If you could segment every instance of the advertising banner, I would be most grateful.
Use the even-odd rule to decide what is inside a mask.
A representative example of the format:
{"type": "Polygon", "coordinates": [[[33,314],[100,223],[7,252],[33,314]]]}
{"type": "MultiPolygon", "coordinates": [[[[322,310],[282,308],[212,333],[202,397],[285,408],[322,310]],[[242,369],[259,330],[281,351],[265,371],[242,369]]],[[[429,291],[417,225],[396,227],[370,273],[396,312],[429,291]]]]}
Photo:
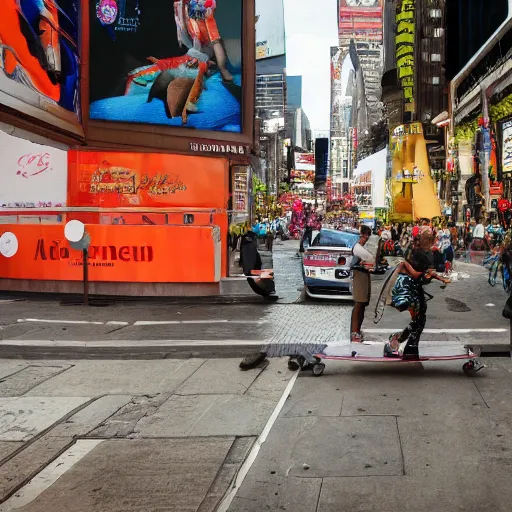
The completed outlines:
{"type": "Polygon", "coordinates": [[[328,162],[329,158],[329,138],[317,138],[315,142],[315,188],[316,188],[326,183],[328,175],[329,166],[328,162]]]}
{"type": "Polygon", "coordinates": [[[285,36],[284,9],[283,0],[256,0],[256,16],[257,20],[256,27],[256,60],[272,57],[280,56],[285,54],[285,36]]]}
{"type": "Polygon", "coordinates": [[[396,55],[398,74],[398,79],[403,89],[405,108],[405,112],[415,112],[414,90],[415,86],[414,80],[415,71],[415,0],[403,0],[400,8],[397,12],[396,22],[397,26],[396,45],[396,55]]]}
{"type": "Polygon", "coordinates": [[[311,171],[315,171],[315,153],[295,153],[295,170],[311,171]]]}
{"type": "Polygon", "coordinates": [[[502,138],[503,142],[502,149],[502,167],[503,173],[508,173],[512,172],[512,121],[509,121],[502,124],[502,138]]]}
{"type": "Polygon", "coordinates": [[[77,152],[70,152],[69,165],[69,206],[91,206],[104,208],[115,207],[190,207],[227,208],[228,174],[226,159],[178,155],[143,153],[77,152]]]}
{"type": "MultiPolygon", "coordinates": [[[[90,281],[124,282],[215,282],[215,233],[218,233],[218,228],[203,226],[192,228],[185,226],[131,226],[87,225],[86,229],[91,238],[88,269],[90,281]]],[[[65,238],[63,225],[15,225],[3,225],[4,230],[15,233],[19,243],[18,252],[11,258],[4,258],[0,270],[0,278],[45,280],[80,281],[83,276],[82,252],[71,248],[65,238]]]]}
{"type": "Polygon", "coordinates": [[[243,12],[242,0],[150,0],[142,2],[123,0],[101,0],[90,3],[90,119],[241,133],[242,66],[241,47],[243,12]]]}
{"type": "Polygon", "coordinates": [[[39,209],[66,206],[67,186],[67,155],[66,151],[33,143],[24,139],[12,136],[0,130],[0,153],[1,157],[0,188],[0,209],[33,208],[39,209]]]}
{"type": "Polygon", "coordinates": [[[79,75],[78,14],[80,7],[80,0],[2,0],[0,16],[0,102],[25,114],[56,125],[64,129],[80,132],[79,75]]]}
{"type": "Polygon", "coordinates": [[[380,36],[382,39],[382,0],[340,0],[339,24],[340,34],[348,32],[353,32],[361,37],[366,31],[373,36],[380,36]]]}

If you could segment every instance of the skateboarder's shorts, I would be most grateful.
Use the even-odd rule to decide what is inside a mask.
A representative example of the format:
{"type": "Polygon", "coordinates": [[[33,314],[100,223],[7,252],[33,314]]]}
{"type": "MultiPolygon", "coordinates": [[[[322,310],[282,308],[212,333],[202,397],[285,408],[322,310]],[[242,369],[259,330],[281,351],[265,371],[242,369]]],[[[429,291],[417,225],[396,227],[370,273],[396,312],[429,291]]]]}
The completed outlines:
{"type": "Polygon", "coordinates": [[[371,295],[371,281],[369,273],[362,272],[354,270],[353,274],[352,293],[354,302],[359,303],[369,304],[371,295]]]}

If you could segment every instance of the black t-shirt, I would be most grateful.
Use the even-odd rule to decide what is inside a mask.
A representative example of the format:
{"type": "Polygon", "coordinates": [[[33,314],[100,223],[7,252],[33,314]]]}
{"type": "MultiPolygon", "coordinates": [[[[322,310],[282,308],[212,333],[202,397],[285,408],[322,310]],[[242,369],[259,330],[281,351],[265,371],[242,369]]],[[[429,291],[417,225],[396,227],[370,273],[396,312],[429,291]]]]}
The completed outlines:
{"type": "Polygon", "coordinates": [[[417,272],[425,273],[429,268],[433,268],[434,264],[432,251],[426,251],[422,249],[418,249],[411,252],[409,263],[417,272]]]}

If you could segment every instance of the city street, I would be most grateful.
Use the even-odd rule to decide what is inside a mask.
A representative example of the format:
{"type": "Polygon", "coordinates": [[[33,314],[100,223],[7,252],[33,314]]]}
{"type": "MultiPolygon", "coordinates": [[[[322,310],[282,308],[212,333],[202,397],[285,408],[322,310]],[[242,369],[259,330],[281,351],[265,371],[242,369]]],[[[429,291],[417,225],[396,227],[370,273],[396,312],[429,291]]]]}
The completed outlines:
{"type": "MultiPolygon", "coordinates": [[[[255,369],[243,372],[237,367],[241,357],[267,344],[324,343],[347,341],[351,304],[307,301],[301,291],[300,261],[295,241],[276,244],[273,263],[280,300],[270,305],[248,296],[224,301],[114,302],[105,307],[65,306],[47,299],[5,300],[0,314],[3,338],[0,347],[0,470],[3,474],[0,511],[215,511],[349,511],[509,510],[512,496],[508,483],[512,459],[511,359],[483,358],[488,367],[470,379],[464,376],[458,362],[381,366],[328,361],[324,376],[314,379],[309,372],[291,373],[284,358],[271,358],[255,369]]],[[[423,338],[430,345],[475,343],[484,347],[508,344],[508,322],[500,315],[506,293],[487,284],[487,271],[474,265],[457,264],[458,279],[445,290],[431,284],[427,329],[423,338]]],[[[408,317],[387,309],[381,323],[373,325],[373,303],[365,321],[366,335],[377,343],[405,324],[408,317]]],[[[374,280],[374,300],[383,281],[374,280]]]]}

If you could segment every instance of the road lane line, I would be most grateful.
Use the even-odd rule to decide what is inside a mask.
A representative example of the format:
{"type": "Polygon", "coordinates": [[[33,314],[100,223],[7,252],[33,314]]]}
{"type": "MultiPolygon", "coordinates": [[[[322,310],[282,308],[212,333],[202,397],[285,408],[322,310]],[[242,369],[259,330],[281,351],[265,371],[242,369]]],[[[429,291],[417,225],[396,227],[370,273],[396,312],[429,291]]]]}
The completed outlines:
{"type": "Polygon", "coordinates": [[[40,495],[83,458],[104,440],[79,440],[59,457],[47,466],[23,487],[0,506],[0,512],[10,512],[20,509],[34,501],[40,495]]]}
{"type": "Polygon", "coordinates": [[[242,485],[245,478],[257,457],[262,445],[266,440],[274,424],[286,402],[290,393],[300,372],[298,370],[291,378],[272,414],[266,424],[262,432],[254,444],[248,456],[239,469],[232,483],[231,487],[227,492],[218,507],[216,512],[227,512],[238,491],[242,485]]]}
{"type": "Polygon", "coordinates": [[[102,322],[98,321],[76,320],[44,319],[28,318],[17,319],[17,323],[32,323],[55,324],[84,325],[96,325],[119,326],[126,326],[131,325],[136,326],[179,325],[183,324],[190,325],[229,324],[263,325],[269,322],[265,320],[233,320],[229,319],[191,320],[177,320],[155,321],[135,321],[132,325],[130,322],[122,321],[110,321],[102,322]]]}
{"type": "Polygon", "coordinates": [[[198,347],[205,346],[262,346],[270,344],[270,341],[252,340],[106,340],[100,341],[96,340],[92,341],[64,340],[24,340],[17,339],[13,340],[0,340],[0,348],[7,345],[16,346],[55,347],[65,348],[66,347],[101,347],[112,348],[135,347],[145,348],[146,347],[172,347],[189,346],[193,345],[198,347]]]}
{"type": "Polygon", "coordinates": [[[133,326],[140,326],[163,325],[176,325],[181,324],[192,325],[196,324],[198,325],[221,324],[242,324],[259,325],[264,324],[269,322],[262,320],[241,320],[219,319],[212,319],[210,320],[183,320],[161,321],[138,321],[134,322],[133,326]]]}
{"type": "Polygon", "coordinates": [[[84,325],[88,324],[97,325],[104,325],[104,322],[93,321],[77,320],[69,320],[47,319],[42,319],[26,318],[24,319],[18,319],[17,322],[20,323],[46,323],[50,324],[54,323],[63,324],[77,324],[84,325]]]}
{"type": "MultiPolygon", "coordinates": [[[[483,329],[479,328],[471,329],[472,328],[464,329],[451,329],[448,328],[444,329],[424,329],[423,332],[425,334],[460,334],[483,333],[504,333],[508,332],[508,328],[491,328],[483,329]]],[[[395,329],[364,329],[363,327],[363,332],[365,333],[380,334],[378,333],[387,334],[393,334],[402,330],[403,330],[403,327],[395,329]]]]}

